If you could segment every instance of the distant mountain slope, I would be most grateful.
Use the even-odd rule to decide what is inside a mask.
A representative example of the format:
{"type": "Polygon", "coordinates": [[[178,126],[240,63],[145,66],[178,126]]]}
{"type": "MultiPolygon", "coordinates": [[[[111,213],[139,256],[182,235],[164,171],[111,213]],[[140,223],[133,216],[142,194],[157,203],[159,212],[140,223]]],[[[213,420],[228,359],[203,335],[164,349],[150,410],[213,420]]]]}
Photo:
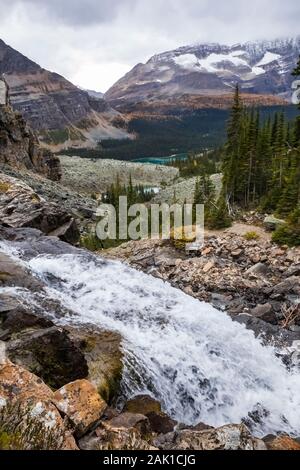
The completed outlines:
{"type": "Polygon", "coordinates": [[[236,83],[240,84],[242,92],[246,94],[249,101],[253,100],[262,104],[276,105],[282,103],[290,98],[292,78],[291,73],[297,62],[300,51],[300,36],[295,38],[240,44],[229,46],[217,44],[203,44],[188,46],[153,56],[146,64],[139,64],[113,86],[104,96],[111,104],[121,110],[131,111],[136,110],[148,111],[161,108],[168,109],[179,107],[189,109],[211,107],[228,107],[229,102],[228,97],[236,83]]]}
{"type": "Polygon", "coordinates": [[[58,74],[47,71],[0,40],[0,75],[4,75],[10,89],[10,100],[14,109],[20,111],[33,128],[39,132],[40,137],[44,144],[53,147],[77,146],[82,147],[92,146],[100,140],[108,138],[123,138],[128,136],[126,129],[126,123],[123,117],[101,98],[90,96],[89,93],[78,88],[58,74]]]}

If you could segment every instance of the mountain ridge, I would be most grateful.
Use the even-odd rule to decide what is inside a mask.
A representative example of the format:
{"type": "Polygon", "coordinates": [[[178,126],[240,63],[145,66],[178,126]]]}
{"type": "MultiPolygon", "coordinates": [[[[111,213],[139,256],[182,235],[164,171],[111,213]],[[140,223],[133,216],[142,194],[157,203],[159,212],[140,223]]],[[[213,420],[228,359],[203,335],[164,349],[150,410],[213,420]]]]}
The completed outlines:
{"type": "MultiPolygon", "coordinates": [[[[239,43],[231,46],[215,43],[188,45],[154,55],[145,63],[138,64],[107,91],[104,96],[107,101],[118,110],[127,110],[128,105],[138,104],[141,109],[141,101],[146,106],[156,106],[159,101],[174,98],[175,103],[181,96],[181,102],[183,96],[220,97],[217,107],[222,107],[222,96],[231,92],[235,85],[239,83],[242,93],[268,97],[270,104],[283,104],[290,99],[292,79],[291,73],[297,61],[300,51],[300,36],[293,38],[281,38],[270,40],[239,43]]],[[[188,107],[201,106],[196,98],[188,107]]]]}
{"type": "Polygon", "coordinates": [[[80,89],[62,76],[57,73],[48,71],[8,45],[0,38],[0,76],[3,75],[9,87],[10,100],[13,108],[21,113],[39,135],[41,141],[45,147],[58,149],[70,146],[79,147],[94,147],[98,141],[108,138],[121,138],[128,137],[125,119],[100,97],[90,96],[88,92],[80,89]]]}

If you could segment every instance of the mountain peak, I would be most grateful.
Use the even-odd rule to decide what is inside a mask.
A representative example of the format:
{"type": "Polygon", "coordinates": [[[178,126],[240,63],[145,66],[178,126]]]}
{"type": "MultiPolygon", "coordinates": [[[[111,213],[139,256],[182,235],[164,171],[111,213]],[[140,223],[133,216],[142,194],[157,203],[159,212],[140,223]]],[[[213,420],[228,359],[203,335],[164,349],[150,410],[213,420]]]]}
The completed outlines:
{"type": "MultiPolygon", "coordinates": [[[[236,83],[240,85],[242,92],[252,95],[267,96],[275,104],[283,103],[283,99],[288,99],[291,95],[292,71],[297,62],[300,50],[300,36],[293,38],[280,38],[272,40],[254,41],[232,45],[233,46],[215,43],[198,43],[177,48],[173,50],[154,55],[146,64],[141,64],[135,67],[112,87],[104,96],[114,105],[122,107],[124,103],[156,102],[163,100],[181,100],[182,96],[196,97],[197,102],[202,97],[210,97],[215,104],[218,96],[221,103],[223,96],[230,94],[236,83]]],[[[191,101],[191,106],[196,106],[194,97],[191,101]]]]}

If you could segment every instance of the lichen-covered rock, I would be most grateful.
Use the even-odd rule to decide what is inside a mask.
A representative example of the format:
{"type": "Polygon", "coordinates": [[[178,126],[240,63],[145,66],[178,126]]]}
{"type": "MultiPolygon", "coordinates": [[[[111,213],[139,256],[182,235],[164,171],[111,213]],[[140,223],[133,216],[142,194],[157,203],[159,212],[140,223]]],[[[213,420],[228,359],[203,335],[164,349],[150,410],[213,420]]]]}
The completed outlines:
{"type": "Polygon", "coordinates": [[[100,427],[96,429],[96,431],[80,440],[79,445],[80,449],[85,450],[124,450],[122,451],[131,450],[156,450],[156,448],[149,444],[147,441],[143,440],[140,434],[137,430],[132,428],[128,429],[124,428],[113,428],[107,423],[103,422],[100,427]]]}
{"type": "Polygon", "coordinates": [[[202,431],[184,430],[163,435],[154,440],[154,445],[163,450],[232,450],[266,450],[266,444],[261,440],[253,437],[244,425],[229,425],[216,429],[206,430],[202,431]]]}
{"type": "Polygon", "coordinates": [[[272,216],[267,216],[264,220],[264,225],[266,229],[270,231],[274,231],[281,226],[286,224],[286,222],[271,215],[272,216]]]}
{"type": "Polygon", "coordinates": [[[101,418],[107,406],[104,400],[101,398],[96,389],[88,380],[78,380],[68,384],[54,393],[54,401],[57,407],[63,414],[67,415],[71,422],[75,428],[76,435],[80,437],[89,431],[101,418]]]}
{"type": "Polygon", "coordinates": [[[264,440],[265,443],[268,449],[268,450],[277,451],[300,451],[300,443],[290,437],[286,435],[281,435],[279,436],[267,436],[264,440]]]}
{"type": "Polygon", "coordinates": [[[111,428],[124,428],[129,429],[133,428],[139,431],[142,437],[146,437],[151,434],[151,432],[149,420],[146,416],[139,414],[125,412],[117,416],[106,422],[111,428]]]}
{"type": "Polygon", "coordinates": [[[33,431],[37,425],[42,425],[46,433],[51,431],[53,435],[57,437],[57,442],[53,442],[54,449],[76,450],[77,447],[74,439],[66,427],[64,422],[57,408],[53,403],[53,393],[49,387],[39,378],[22,367],[13,364],[9,361],[5,361],[4,363],[0,363],[0,405],[1,409],[7,409],[5,418],[6,424],[9,422],[12,429],[15,421],[19,424],[19,433],[23,434],[23,445],[26,445],[26,431],[28,435],[28,443],[29,449],[35,437],[30,435],[30,431],[33,431]],[[25,428],[30,421],[31,430],[25,428]]]}

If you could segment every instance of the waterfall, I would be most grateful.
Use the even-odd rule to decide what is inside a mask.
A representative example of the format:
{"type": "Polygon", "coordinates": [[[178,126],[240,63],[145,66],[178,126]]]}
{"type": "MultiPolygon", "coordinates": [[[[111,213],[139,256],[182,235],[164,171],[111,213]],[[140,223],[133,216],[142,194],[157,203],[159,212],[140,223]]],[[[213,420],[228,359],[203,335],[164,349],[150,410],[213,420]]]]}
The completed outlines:
{"type": "MultiPolygon", "coordinates": [[[[201,421],[213,426],[219,426],[230,423],[239,423],[245,419],[257,436],[280,431],[300,435],[300,373],[288,371],[271,346],[266,346],[241,324],[233,321],[226,313],[218,311],[208,304],[197,300],[172,287],[167,283],[126,266],[120,262],[108,261],[81,251],[77,254],[55,255],[41,255],[26,261],[21,261],[33,274],[43,280],[46,285],[46,295],[61,302],[64,307],[75,313],[56,319],[57,324],[92,325],[120,333],[123,339],[124,363],[123,391],[128,396],[148,392],[162,402],[164,410],[179,421],[188,424],[196,424],[201,421]]],[[[20,289],[16,294],[28,300],[33,294],[20,289]]],[[[2,243],[0,247],[20,260],[20,256],[2,243]]]]}

